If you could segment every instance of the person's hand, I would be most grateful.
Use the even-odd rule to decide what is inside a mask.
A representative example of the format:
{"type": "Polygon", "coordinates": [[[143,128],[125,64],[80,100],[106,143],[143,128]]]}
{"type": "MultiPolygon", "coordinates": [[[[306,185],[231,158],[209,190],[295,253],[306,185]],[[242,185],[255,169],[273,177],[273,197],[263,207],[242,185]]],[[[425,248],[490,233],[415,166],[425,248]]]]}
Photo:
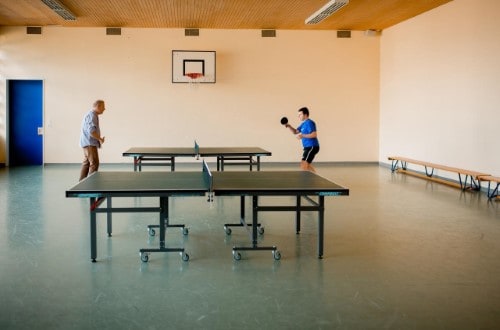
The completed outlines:
{"type": "Polygon", "coordinates": [[[300,133],[296,134],[296,138],[300,140],[301,138],[302,140],[302,135],[303,134],[300,133]]]}
{"type": "Polygon", "coordinates": [[[105,137],[103,136],[100,141],[100,142],[102,145],[105,141],[105,137]]]}

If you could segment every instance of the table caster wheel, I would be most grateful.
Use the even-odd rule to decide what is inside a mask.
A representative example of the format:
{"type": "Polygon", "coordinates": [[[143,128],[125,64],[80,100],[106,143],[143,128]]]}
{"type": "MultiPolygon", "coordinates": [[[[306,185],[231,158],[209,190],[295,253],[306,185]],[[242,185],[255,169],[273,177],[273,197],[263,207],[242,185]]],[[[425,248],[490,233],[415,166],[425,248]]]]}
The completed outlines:
{"type": "Polygon", "coordinates": [[[271,253],[273,253],[273,256],[275,260],[279,260],[281,259],[281,255],[279,251],[277,250],[275,250],[271,253]]]}
{"type": "Polygon", "coordinates": [[[156,233],[154,229],[152,228],[148,228],[148,232],[150,236],[155,236],[155,232],[156,233]]]}
{"type": "Polygon", "coordinates": [[[148,262],[149,258],[149,253],[143,252],[141,254],[140,252],[140,257],[141,261],[146,262],[148,262]]]}
{"type": "Polygon", "coordinates": [[[189,255],[187,253],[183,252],[181,252],[181,254],[182,260],[186,262],[189,261],[189,255]]]}
{"type": "Polygon", "coordinates": [[[224,228],[226,235],[231,235],[232,231],[231,228],[230,228],[226,226],[224,226],[224,228]]]}
{"type": "Polygon", "coordinates": [[[258,229],[258,233],[261,235],[263,235],[265,231],[264,228],[265,227],[259,227],[258,229]]]}
{"type": "Polygon", "coordinates": [[[241,254],[239,252],[235,251],[233,251],[233,256],[234,260],[241,260],[241,254]]]}
{"type": "Polygon", "coordinates": [[[183,235],[188,235],[189,231],[190,230],[186,227],[183,227],[182,230],[183,235]]]}

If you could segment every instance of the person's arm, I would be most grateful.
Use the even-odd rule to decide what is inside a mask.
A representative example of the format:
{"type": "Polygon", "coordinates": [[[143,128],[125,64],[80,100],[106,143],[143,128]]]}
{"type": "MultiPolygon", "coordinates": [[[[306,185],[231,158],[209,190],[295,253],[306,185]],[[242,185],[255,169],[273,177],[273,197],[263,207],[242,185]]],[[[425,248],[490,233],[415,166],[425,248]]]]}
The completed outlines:
{"type": "Polygon", "coordinates": [[[317,132],[315,131],[313,132],[312,132],[308,134],[299,134],[299,137],[302,138],[316,138],[317,136],[317,132]]]}
{"type": "Polygon", "coordinates": [[[286,124],[285,127],[289,129],[293,134],[296,134],[300,132],[295,128],[290,125],[291,124],[286,124]]]}
{"type": "Polygon", "coordinates": [[[96,131],[94,131],[90,133],[91,136],[97,140],[98,140],[101,145],[104,143],[105,139],[105,137],[98,136],[100,135],[96,133],[98,132],[96,131]]]}
{"type": "Polygon", "coordinates": [[[98,120],[97,115],[94,111],[93,113],[91,127],[89,127],[90,134],[94,139],[98,140],[100,145],[102,145],[104,142],[104,137],[101,137],[99,132],[98,125],[98,120]]]}

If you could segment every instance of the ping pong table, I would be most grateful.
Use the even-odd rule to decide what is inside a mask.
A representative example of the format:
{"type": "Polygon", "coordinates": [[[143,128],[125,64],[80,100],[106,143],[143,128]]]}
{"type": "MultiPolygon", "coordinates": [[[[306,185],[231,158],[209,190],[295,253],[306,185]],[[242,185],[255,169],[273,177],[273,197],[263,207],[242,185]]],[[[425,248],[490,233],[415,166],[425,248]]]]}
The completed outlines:
{"type": "Polygon", "coordinates": [[[225,165],[248,165],[251,172],[254,166],[260,171],[260,160],[261,156],[271,156],[273,153],[258,147],[200,147],[195,140],[193,148],[185,147],[133,147],[123,153],[122,156],[127,157],[133,157],[133,161],[134,171],[141,171],[143,166],[170,166],[171,171],[175,171],[175,159],[181,157],[194,157],[198,158],[216,157],[217,161],[217,171],[223,171],[225,165]]]}
{"type": "MultiPolygon", "coordinates": [[[[277,211],[294,211],[296,215],[296,232],[300,232],[300,212],[305,211],[314,211],[318,213],[318,257],[323,258],[325,197],[349,195],[349,190],[327,179],[308,171],[253,171],[211,172],[204,160],[201,171],[171,172],[95,172],[65,192],[67,197],[90,198],[90,230],[91,260],[95,263],[97,255],[96,213],[106,213],[109,227],[112,213],[119,212],[157,212],[159,216],[159,248],[140,248],[141,261],[147,262],[151,252],[179,252],[185,262],[190,259],[183,247],[166,247],[165,234],[169,221],[168,199],[173,196],[208,196],[208,201],[213,201],[214,196],[252,196],[252,221],[250,227],[245,223],[244,204],[246,199],[240,198],[240,221],[245,228],[251,227],[251,245],[234,246],[232,250],[234,260],[241,260],[241,251],[271,250],[275,260],[280,260],[281,255],[276,246],[258,246],[258,212],[277,211]],[[112,197],[159,197],[159,207],[112,207],[112,197]],[[266,196],[296,196],[295,205],[259,205],[259,198],[266,196]],[[304,206],[302,199],[309,203],[304,206]],[[105,199],[107,203],[103,206],[105,199]]],[[[226,234],[231,234],[226,227],[226,234]]]]}

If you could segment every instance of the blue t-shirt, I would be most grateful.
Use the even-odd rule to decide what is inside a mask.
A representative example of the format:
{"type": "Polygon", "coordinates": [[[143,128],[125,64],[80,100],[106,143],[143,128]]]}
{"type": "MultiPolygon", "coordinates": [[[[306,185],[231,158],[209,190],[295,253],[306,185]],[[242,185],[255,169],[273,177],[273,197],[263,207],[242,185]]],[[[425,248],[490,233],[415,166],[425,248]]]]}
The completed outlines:
{"type": "MultiPolygon", "coordinates": [[[[315,132],[316,132],[316,125],[314,121],[308,118],[309,119],[304,120],[297,128],[298,131],[302,134],[309,134],[315,132]]],[[[319,140],[316,138],[301,138],[304,149],[306,147],[319,147],[319,140]]]]}

